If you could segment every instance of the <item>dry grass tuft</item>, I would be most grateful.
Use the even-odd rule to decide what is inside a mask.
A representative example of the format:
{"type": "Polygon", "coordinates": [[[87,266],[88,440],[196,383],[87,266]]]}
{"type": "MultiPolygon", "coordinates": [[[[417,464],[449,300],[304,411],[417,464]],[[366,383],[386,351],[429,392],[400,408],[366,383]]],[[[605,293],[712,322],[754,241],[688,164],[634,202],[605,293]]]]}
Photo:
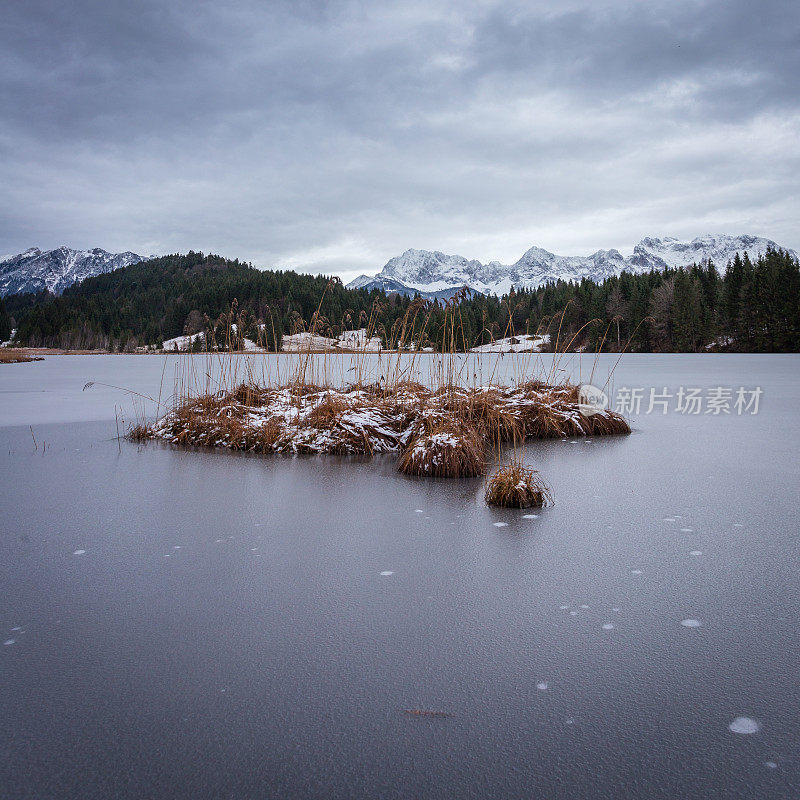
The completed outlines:
{"type": "Polygon", "coordinates": [[[409,475],[455,478],[472,477],[483,474],[486,468],[485,449],[483,440],[478,431],[470,427],[444,424],[430,432],[424,431],[412,439],[402,454],[398,466],[399,471],[409,475]]]}
{"type": "Polygon", "coordinates": [[[616,412],[610,411],[604,411],[584,418],[585,433],[588,435],[626,435],[632,433],[628,423],[621,415],[616,412]]]}
{"type": "Polygon", "coordinates": [[[329,429],[334,427],[345,411],[349,409],[350,405],[345,401],[341,395],[328,394],[316,405],[312,409],[303,420],[303,424],[307,426],[322,429],[329,429]]]}
{"type": "Polygon", "coordinates": [[[143,424],[139,424],[134,426],[127,432],[126,437],[128,440],[136,442],[142,442],[153,438],[153,432],[151,428],[143,424]]]}
{"type": "Polygon", "coordinates": [[[487,504],[495,506],[517,508],[541,507],[552,503],[552,496],[549,489],[544,483],[537,472],[526,467],[520,461],[513,461],[501,467],[491,478],[488,483],[485,498],[487,504]]]}
{"type": "Polygon", "coordinates": [[[0,348],[0,363],[22,363],[45,360],[40,356],[30,356],[23,350],[11,348],[0,348]]]}

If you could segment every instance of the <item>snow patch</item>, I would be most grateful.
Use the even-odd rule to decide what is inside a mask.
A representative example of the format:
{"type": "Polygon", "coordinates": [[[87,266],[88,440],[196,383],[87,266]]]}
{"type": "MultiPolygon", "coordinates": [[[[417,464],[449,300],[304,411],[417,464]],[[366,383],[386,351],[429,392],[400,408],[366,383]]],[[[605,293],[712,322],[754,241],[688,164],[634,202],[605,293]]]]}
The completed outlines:
{"type": "Polygon", "coordinates": [[[731,732],[745,735],[757,733],[760,729],[760,723],[751,718],[742,716],[736,718],[730,723],[728,727],[731,732]]]}

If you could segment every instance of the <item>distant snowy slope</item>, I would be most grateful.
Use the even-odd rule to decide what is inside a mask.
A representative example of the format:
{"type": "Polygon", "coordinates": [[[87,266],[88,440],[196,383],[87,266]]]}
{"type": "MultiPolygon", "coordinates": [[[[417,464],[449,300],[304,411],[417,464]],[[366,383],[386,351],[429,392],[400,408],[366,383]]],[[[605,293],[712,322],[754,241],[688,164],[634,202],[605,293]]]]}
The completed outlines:
{"type": "Polygon", "coordinates": [[[485,294],[505,294],[512,288],[535,288],[552,280],[579,281],[584,278],[600,281],[623,272],[637,273],[689,265],[711,259],[722,272],[736,253],[755,259],[770,247],[779,248],[775,242],[760,237],[750,236],[706,235],[687,242],[672,238],[646,238],[637,244],[630,256],[625,257],[616,249],[598,251],[588,256],[560,256],[538,247],[532,247],[513,265],[504,265],[496,261],[485,264],[456,255],[412,249],[390,260],[378,274],[371,278],[363,274],[348,284],[348,288],[376,288],[408,294],[419,293],[426,297],[449,296],[464,286],[485,294]]]}
{"type": "Polygon", "coordinates": [[[113,254],[98,248],[80,251],[65,247],[61,247],[54,250],[42,251],[38,248],[32,248],[20,254],[6,256],[0,259],[0,296],[30,292],[38,292],[46,289],[55,294],[61,294],[68,286],[82,281],[89,277],[111,271],[144,260],[141,256],[131,252],[113,254]]]}

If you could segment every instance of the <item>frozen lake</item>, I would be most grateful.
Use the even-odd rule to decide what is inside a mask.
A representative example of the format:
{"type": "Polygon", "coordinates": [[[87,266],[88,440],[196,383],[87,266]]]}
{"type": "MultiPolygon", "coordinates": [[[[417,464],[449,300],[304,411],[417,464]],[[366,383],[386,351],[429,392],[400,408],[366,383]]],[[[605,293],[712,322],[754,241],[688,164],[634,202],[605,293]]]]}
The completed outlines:
{"type": "MultiPolygon", "coordinates": [[[[614,371],[612,398],[643,390],[631,437],[528,443],[524,454],[551,486],[557,504],[540,512],[489,509],[482,501],[484,482],[410,479],[395,472],[396,458],[272,457],[117,443],[115,418],[153,412],[156,404],[106,383],[155,398],[167,396],[188,359],[138,356],[55,356],[36,363],[0,366],[0,797],[5,798],[621,798],[780,798],[797,796],[800,779],[800,669],[798,489],[800,485],[800,356],[628,355],[614,371]],[[701,414],[680,414],[675,408],[680,388],[701,390],[701,414]],[[738,388],[761,388],[758,414],[734,407],[738,388]],[[731,390],[729,413],[706,414],[719,387],[731,390]],[[647,414],[651,391],[672,396],[647,414]],[[447,716],[408,715],[409,710],[443,711],[447,716]]],[[[472,359],[463,372],[480,381],[518,379],[528,364],[492,358],[472,359]]],[[[589,380],[593,359],[561,361],[558,374],[589,380]]],[[[320,361],[326,376],[349,376],[351,359],[320,361]]],[[[616,358],[602,357],[592,381],[601,388],[616,358]]],[[[277,376],[278,359],[256,358],[251,369],[277,376]]],[[[202,383],[205,361],[197,358],[191,378],[202,383]]],[[[374,358],[361,368],[381,371],[374,358]]],[[[420,379],[431,360],[419,359],[420,379]]]]}

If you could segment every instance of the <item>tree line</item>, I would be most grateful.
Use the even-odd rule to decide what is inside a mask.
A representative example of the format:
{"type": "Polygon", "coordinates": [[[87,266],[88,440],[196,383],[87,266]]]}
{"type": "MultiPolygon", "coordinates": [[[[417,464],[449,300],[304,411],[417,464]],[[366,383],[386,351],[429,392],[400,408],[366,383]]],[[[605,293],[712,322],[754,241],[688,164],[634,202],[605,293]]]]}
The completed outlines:
{"type": "Polygon", "coordinates": [[[513,291],[501,298],[462,291],[448,302],[423,300],[374,290],[348,290],[335,278],[305,275],[289,271],[259,270],[244,262],[196,252],[160,257],[88,279],[57,297],[44,293],[6,297],[5,310],[0,302],[0,331],[17,327],[16,342],[29,346],[132,351],[138,347],[159,346],[165,340],[185,334],[206,333],[206,340],[222,349],[239,347],[243,335],[270,349],[280,349],[283,336],[306,330],[328,337],[352,329],[367,328],[388,347],[412,346],[446,350],[463,350],[504,337],[550,333],[550,348],[646,352],[700,352],[708,349],[753,352],[800,351],[800,264],[785,251],[769,250],[755,261],[738,255],[720,270],[711,262],[635,275],[627,273],[601,281],[552,282],[536,289],[513,291]]]}

